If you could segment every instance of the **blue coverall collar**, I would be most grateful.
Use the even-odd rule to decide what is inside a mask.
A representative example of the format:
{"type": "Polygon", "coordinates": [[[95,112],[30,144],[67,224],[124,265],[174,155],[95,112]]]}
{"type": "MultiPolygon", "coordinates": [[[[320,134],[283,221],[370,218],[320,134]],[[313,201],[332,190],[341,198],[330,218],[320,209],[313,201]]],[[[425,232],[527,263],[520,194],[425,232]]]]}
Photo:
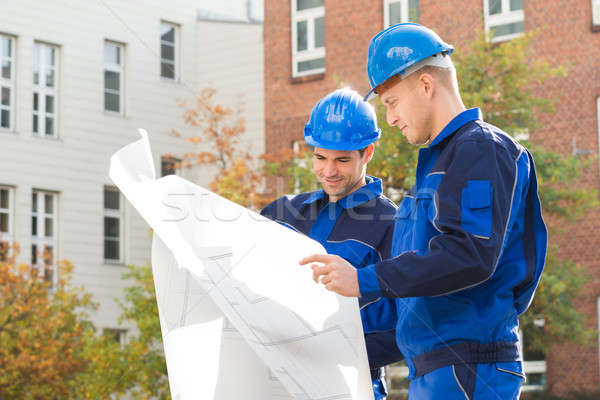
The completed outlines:
{"type": "MultiPolygon", "coordinates": [[[[382,194],[382,184],[381,179],[367,175],[365,177],[366,183],[365,185],[341,199],[337,201],[338,205],[345,209],[351,209],[367,202],[377,197],[382,194]]],[[[310,204],[325,197],[326,195],[323,189],[315,192],[304,201],[303,204],[310,204]]]]}
{"type": "Polygon", "coordinates": [[[457,131],[460,128],[467,123],[476,120],[482,120],[482,114],[480,108],[472,108],[464,111],[459,114],[452,119],[442,130],[430,144],[428,147],[433,147],[437,145],[446,138],[457,131]]]}

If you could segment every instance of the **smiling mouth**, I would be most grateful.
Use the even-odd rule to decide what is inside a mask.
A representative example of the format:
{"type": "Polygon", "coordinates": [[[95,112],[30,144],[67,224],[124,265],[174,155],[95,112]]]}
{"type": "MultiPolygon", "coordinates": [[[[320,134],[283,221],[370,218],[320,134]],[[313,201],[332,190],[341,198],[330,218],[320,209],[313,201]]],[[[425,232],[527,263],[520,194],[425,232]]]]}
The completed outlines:
{"type": "Polygon", "coordinates": [[[403,130],[408,126],[406,124],[399,128],[401,131],[405,131],[403,130]]]}
{"type": "Polygon", "coordinates": [[[325,182],[329,184],[334,184],[338,183],[342,181],[342,178],[331,180],[333,179],[329,179],[325,178],[325,182]]]}

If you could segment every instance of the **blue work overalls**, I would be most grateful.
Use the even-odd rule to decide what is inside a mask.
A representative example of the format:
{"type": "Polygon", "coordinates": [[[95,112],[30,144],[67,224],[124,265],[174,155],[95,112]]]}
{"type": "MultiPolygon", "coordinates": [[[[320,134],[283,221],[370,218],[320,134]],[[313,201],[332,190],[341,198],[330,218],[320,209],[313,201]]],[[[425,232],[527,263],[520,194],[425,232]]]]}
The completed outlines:
{"type": "Polygon", "coordinates": [[[524,378],[519,346],[518,316],[528,308],[543,270],[547,243],[547,232],[542,218],[534,162],[529,152],[504,132],[482,121],[479,109],[474,108],[459,114],[446,126],[428,147],[420,150],[415,185],[404,198],[397,211],[392,259],[370,265],[357,272],[362,297],[389,297],[386,309],[380,300],[362,311],[365,332],[386,331],[396,327],[397,345],[404,355],[410,372],[409,397],[413,399],[517,399],[524,378]]]}
{"type": "MultiPolygon", "coordinates": [[[[303,233],[322,244],[329,254],[340,255],[358,269],[379,262],[391,256],[391,249],[394,226],[394,218],[397,208],[391,201],[382,195],[381,179],[366,176],[367,184],[354,192],[336,202],[329,202],[328,196],[323,190],[291,196],[281,197],[263,209],[261,214],[299,232],[303,233]]],[[[403,359],[395,343],[394,327],[386,331],[365,335],[365,339],[376,400],[384,399],[386,394],[380,371],[383,366],[403,359]]],[[[368,304],[364,299],[358,299],[361,309],[368,304]]],[[[370,298],[369,303],[376,302],[378,298],[370,298]]]]}

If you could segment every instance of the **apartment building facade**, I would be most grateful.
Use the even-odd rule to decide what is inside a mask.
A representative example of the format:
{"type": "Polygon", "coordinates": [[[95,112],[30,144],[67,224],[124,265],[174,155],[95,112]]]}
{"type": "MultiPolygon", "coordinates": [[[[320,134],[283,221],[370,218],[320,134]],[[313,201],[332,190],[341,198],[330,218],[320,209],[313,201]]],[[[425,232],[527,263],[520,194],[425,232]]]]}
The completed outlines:
{"type": "MultiPolygon", "coordinates": [[[[383,28],[401,22],[418,22],[430,27],[458,49],[474,40],[478,32],[494,30],[494,42],[507,41],[533,30],[541,28],[532,45],[533,56],[554,65],[566,65],[569,71],[567,76],[535,89],[539,95],[556,101],[555,113],[539,115],[540,129],[530,133],[531,139],[543,144],[546,148],[565,154],[598,154],[600,104],[600,1],[588,0],[553,2],[537,0],[452,0],[443,2],[432,0],[266,0],[264,24],[265,78],[265,132],[267,152],[275,152],[283,148],[291,148],[303,138],[303,128],[316,101],[343,83],[365,94],[369,87],[366,72],[366,54],[370,39],[383,28]]],[[[599,349],[597,344],[586,346],[565,343],[553,347],[546,357],[532,354],[525,364],[528,380],[524,388],[531,391],[547,389],[555,394],[569,391],[594,391],[600,388],[599,349]]],[[[553,235],[552,242],[560,245],[560,256],[585,265],[591,277],[575,307],[585,315],[587,328],[598,328],[600,308],[600,249],[598,238],[594,233],[600,225],[600,212],[593,210],[575,225],[569,226],[567,233],[553,235]]],[[[585,187],[600,189],[600,175],[597,163],[584,176],[585,187]]],[[[402,376],[406,369],[399,368],[393,373],[402,376]]],[[[404,382],[398,384],[400,390],[406,386],[404,382]]]]}
{"type": "MultiPolygon", "coordinates": [[[[56,282],[58,260],[67,259],[75,265],[73,283],[86,289],[101,306],[91,319],[99,330],[110,330],[120,341],[132,327],[119,325],[118,318],[121,312],[114,299],[122,298],[123,288],[131,284],[121,278],[127,264],[150,265],[151,230],[114,186],[108,177],[109,157],[121,147],[139,138],[137,128],[145,128],[149,133],[158,176],[173,172],[174,156],[206,148],[191,148],[187,141],[170,136],[171,129],[197,136],[184,124],[179,100],[193,101],[203,87],[216,89],[216,102],[234,107],[240,99],[245,99],[246,143],[262,153],[264,145],[262,32],[261,14],[255,19],[250,12],[231,16],[205,10],[201,6],[210,2],[178,0],[172,2],[103,0],[98,2],[9,0],[0,3],[0,245],[5,247],[17,242],[21,249],[18,261],[37,266],[47,280],[56,282]]],[[[178,172],[206,186],[215,171],[203,169],[178,172]]],[[[240,7],[249,7],[250,2],[240,0],[240,7]]]]}

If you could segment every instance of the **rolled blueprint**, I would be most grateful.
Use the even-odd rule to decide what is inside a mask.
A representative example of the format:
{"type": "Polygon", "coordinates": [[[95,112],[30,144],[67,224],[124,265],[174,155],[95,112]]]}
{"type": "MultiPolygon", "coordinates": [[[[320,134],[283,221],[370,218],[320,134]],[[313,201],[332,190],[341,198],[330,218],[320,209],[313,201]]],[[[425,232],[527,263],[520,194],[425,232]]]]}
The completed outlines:
{"type": "Polygon", "coordinates": [[[373,400],[373,395],[357,299],[339,296],[314,283],[310,268],[299,266],[298,261],[307,255],[326,252],[320,244],[307,237],[174,175],[156,179],[147,133],[140,129],[142,138],[118,151],[111,159],[110,177],[153,230],[152,264],[171,393],[174,400],[202,399],[229,400],[342,400],[373,400]]]}

